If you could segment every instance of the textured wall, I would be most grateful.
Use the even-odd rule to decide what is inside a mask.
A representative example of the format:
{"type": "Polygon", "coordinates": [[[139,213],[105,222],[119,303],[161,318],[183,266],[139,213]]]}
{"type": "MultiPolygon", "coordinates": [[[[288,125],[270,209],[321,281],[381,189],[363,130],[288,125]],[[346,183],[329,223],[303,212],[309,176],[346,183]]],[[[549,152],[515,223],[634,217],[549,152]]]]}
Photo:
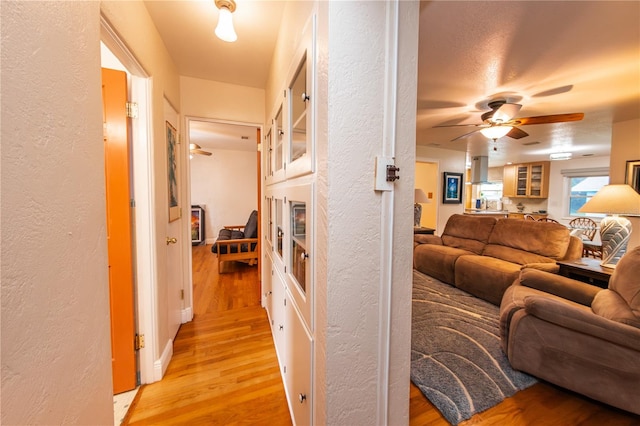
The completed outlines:
{"type": "Polygon", "coordinates": [[[1,270],[2,302],[2,393],[1,424],[109,424],[113,422],[108,288],[101,102],[99,2],[2,2],[2,149],[1,170],[2,266],[1,270]]]}

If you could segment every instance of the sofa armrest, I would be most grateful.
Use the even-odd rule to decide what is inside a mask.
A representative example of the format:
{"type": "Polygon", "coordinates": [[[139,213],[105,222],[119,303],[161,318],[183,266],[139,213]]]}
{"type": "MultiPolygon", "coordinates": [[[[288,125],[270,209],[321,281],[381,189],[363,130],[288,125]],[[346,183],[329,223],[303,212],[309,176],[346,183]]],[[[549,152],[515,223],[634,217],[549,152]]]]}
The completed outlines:
{"type": "Polygon", "coordinates": [[[574,330],[580,333],[587,334],[618,345],[630,348],[636,351],[640,351],[640,331],[634,327],[604,318],[594,314],[591,310],[542,295],[531,295],[524,298],[524,308],[527,313],[543,320],[557,325],[561,327],[574,330]]]}
{"type": "MultiPolygon", "coordinates": [[[[228,246],[234,244],[250,244],[257,243],[258,239],[256,238],[246,238],[244,239],[236,239],[222,240],[218,240],[214,243],[220,245],[226,245],[228,246]]],[[[254,250],[249,249],[251,250],[249,251],[255,251],[255,247],[254,250]]]]}
{"type": "Polygon", "coordinates": [[[602,288],[578,281],[562,276],[531,268],[526,268],[521,271],[519,278],[516,281],[517,284],[532,288],[561,297],[586,306],[590,306],[595,296],[602,288]]]}
{"type": "Polygon", "coordinates": [[[570,235],[570,239],[568,247],[565,255],[562,260],[570,260],[581,259],[583,252],[583,243],[582,239],[578,236],[570,235]]]}
{"type": "Polygon", "coordinates": [[[441,237],[431,234],[418,234],[414,235],[414,243],[421,244],[426,244],[443,245],[441,237]]]}
{"type": "Polygon", "coordinates": [[[224,229],[237,230],[243,231],[242,230],[244,229],[245,225],[236,225],[232,226],[223,226],[224,229]]]}

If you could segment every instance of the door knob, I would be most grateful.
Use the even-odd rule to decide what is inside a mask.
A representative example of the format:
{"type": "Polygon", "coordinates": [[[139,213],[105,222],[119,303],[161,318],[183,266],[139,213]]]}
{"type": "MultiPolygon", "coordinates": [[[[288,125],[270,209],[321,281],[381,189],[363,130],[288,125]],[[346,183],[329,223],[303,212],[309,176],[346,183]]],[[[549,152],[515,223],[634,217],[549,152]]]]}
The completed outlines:
{"type": "Polygon", "coordinates": [[[174,237],[167,237],[166,240],[166,245],[173,244],[177,243],[177,239],[174,237]]]}

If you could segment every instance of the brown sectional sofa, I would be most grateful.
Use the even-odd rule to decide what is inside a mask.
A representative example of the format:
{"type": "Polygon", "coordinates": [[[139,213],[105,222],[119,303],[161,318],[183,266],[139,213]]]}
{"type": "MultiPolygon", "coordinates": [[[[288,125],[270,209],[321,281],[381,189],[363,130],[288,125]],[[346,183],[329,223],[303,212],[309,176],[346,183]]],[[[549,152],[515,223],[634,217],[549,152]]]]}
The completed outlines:
{"type": "Polygon", "coordinates": [[[571,236],[569,229],[562,225],[548,222],[540,222],[457,214],[450,217],[441,236],[431,235],[414,235],[414,268],[424,273],[499,306],[505,291],[518,277],[521,270],[527,267],[555,273],[558,271],[557,260],[579,259],[582,254],[582,243],[579,238],[571,236]]]}

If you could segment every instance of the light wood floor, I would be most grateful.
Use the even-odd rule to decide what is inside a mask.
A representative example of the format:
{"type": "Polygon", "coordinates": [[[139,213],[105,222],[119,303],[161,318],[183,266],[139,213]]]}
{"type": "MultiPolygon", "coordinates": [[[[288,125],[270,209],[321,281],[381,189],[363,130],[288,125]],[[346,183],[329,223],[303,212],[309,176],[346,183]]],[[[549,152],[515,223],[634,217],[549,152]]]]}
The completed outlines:
{"type": "MultiPolygon", "coordinates": [[[[291,424],[266,312],[260,307],[257,268],[238,263],[223,264],[225,274],[218,274],[216,259],[208,246],[193,246],[194,320],[181,326],[174,344],[174,356],[162,381],[142,387],[123,424],[138,425],[198,424],[217,425],[229,425],[242,424],[279,426],[291,424]]],[[[460,426],[493,425],[537,426],[554,425],[640,425],[640,418],[545,383],[539,383],[509,398],[498,405],[463,422],[460,426]]],[[[448,422],[414,385],[410,383],[410,425],[447,426],[448,422]]]]}

